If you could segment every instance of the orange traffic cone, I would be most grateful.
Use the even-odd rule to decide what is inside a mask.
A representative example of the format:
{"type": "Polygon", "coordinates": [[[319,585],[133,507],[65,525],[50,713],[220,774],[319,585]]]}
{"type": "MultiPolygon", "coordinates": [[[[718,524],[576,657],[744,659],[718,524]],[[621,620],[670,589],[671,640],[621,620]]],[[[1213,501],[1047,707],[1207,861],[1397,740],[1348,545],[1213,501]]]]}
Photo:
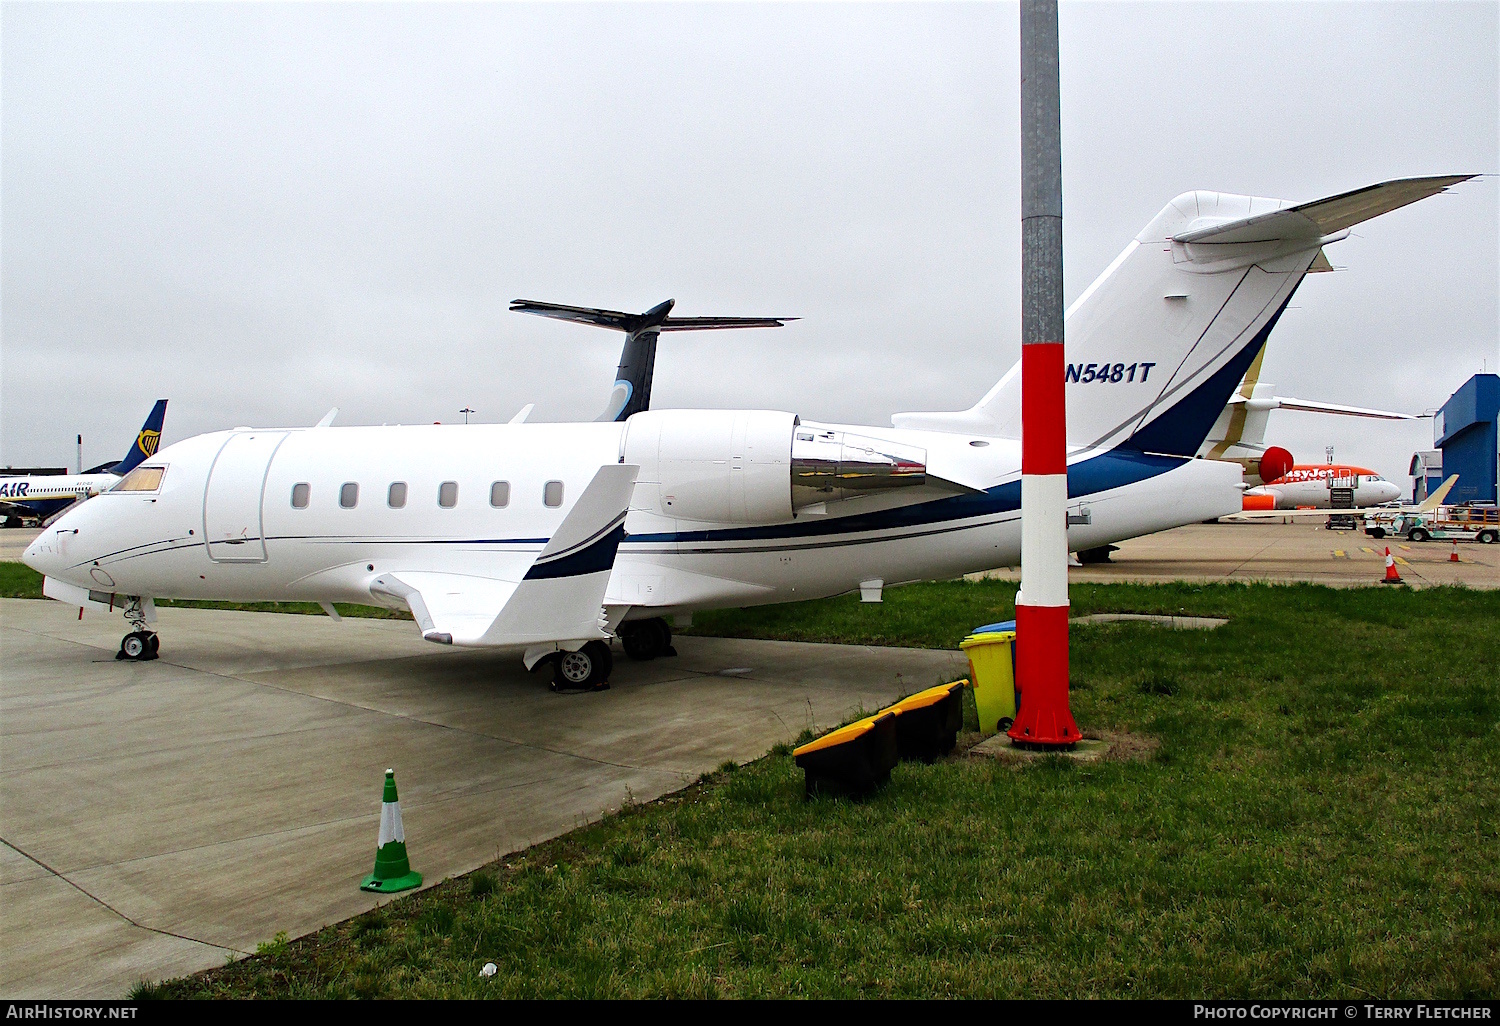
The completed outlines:
{"type": "Polygon", "coordinates": [[[1454,563],[1460,562],[1456,541],[1455,539],[1450,555],[1449,562],[1454,563]]]}
{"type": "Polygon", "coordinates": [[[1388,546],[1385,551],[1385,575],[1382,583],[1387,584],[1399,584],[1403,583],[1402,579],[1397,572],[1394,559],[1388,546]]]}

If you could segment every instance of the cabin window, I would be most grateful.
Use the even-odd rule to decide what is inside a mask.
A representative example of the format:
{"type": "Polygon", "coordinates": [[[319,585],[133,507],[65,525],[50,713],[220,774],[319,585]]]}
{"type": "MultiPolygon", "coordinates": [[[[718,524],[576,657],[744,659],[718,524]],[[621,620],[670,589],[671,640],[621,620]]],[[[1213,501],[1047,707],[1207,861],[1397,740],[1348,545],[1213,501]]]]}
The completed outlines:
{"type": "Polygon", "coordinates": [[[547,507],[554,508],[560,507],[563,501],[564,487],[560,480],[547,481],[544,487],[544,503],[547,507]]]}
{"type": "Polygon", "coordinates": [[[339,501],[342,508],[349,509],[355,508],[358,502],[359,484],[352,482],[347,482],[342,485],[340,491],[340,497],[339,501]]]}
{"type": "Polygon", "coordinates": [[[454,508],[457,502],[458,492],[458,484],[454,481],[447,481],[440,484],[438,501],[441,508],[454,508]]]}
{"type": "Polygon", "coordinates": [[[407,484],[404,482],[394,482],[389,486],[388,495],[388,503],[389,507],[399,509],[405,506],[407,499],[407,484]]]}
{"type": "Polygon", "coordinates": [[[508,506],[510,494],[510,486],[508,481],[497,481],[492,483],[490,494],[490,503],[492,507],[501,508],[508,506]]]}
{"type": "Polygon", "coordinates": [[[293,486],[291,497],[291,504],[293,508],[304,509],[308,507],[310,498],[310,485],[307,483],[298,483],[293,486]]]}
{"type": "Polygon", "coordinates": [[[114,491],[125,491],[146,492],[158,490],[166,467],[156,466],[140,466],[128,473],[119,483],[114,486],[114,491]]]}

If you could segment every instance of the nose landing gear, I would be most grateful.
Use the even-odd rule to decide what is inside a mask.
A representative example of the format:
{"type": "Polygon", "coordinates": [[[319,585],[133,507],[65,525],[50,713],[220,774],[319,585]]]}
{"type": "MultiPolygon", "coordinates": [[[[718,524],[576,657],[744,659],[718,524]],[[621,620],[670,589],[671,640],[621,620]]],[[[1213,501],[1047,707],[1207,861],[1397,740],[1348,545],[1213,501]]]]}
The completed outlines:
{"type": "Polygon", "coordinates": [[[122,640],[120,648],[116,655],[117,660],[145,661],[158,658],[159,640],[158,635],[149,631],[135,631],[126,635],[122,640]]]}
{"type": "Polygon", "coordinates": [[[159,646],[159,636],[148,628],[148,607],[149,599],[144,601],[138,597],[131,597],[125,607],[124,616],[133,630],[124,637],[115,658],[119,660],[146,661],[158,658],[159,646]]]}

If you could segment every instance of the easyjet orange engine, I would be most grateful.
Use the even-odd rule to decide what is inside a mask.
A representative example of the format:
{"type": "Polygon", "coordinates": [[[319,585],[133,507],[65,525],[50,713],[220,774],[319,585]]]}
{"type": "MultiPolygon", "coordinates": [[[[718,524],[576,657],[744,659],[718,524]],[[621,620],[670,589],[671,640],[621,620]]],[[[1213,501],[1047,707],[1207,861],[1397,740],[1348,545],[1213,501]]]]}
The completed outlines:
{"type": "Polygon", "coordinates": [[[1273,446],[1265,450],[1260,460],[1258,469],[1262,482],[1268,484],[1280,478],[1292,470],[1295,464],[1292,454],[1283,447],[1273,446]]]}
{"type": "Polygon", "coordinates": [[[1258,495],[1243,495],[1243,511],[1249,511],[1275,510],[1276,506],[1276,497],[1271,494],[1262,494],[1258,495]]]}

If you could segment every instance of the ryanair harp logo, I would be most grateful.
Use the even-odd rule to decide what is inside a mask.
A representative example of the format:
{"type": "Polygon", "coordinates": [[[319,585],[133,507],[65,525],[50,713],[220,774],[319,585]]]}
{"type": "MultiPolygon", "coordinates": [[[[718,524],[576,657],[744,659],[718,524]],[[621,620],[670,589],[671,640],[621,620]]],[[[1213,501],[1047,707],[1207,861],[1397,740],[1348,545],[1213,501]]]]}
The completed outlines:
{"type": "Polygon", "coordinates": [[[144,456],[149,458],[155,454],[159,446],[160,432],[155,430],[143,429],[138,435],[136,446],[144,456]]]}

